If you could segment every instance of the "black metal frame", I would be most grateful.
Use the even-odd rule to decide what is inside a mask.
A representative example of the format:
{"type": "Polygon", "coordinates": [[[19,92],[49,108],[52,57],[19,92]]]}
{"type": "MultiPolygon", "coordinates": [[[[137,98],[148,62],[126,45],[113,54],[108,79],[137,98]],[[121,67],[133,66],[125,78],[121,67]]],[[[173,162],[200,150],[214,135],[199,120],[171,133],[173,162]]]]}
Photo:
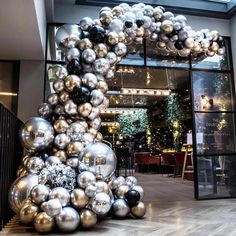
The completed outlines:
{"type": "Polygon", "coordinates": [[[1,104],[0,105],[0,163],[0,185],[1,189],[0,206],[0,231],[6,224],[15,214],[10,208],[8,204],[8,196],[9,188],[12,183],[15,179],[16,175],[16,171],[21,162],[21,158],[23,153],[23,148],[20,143],[18,137],[18,131],[23,123],[10,111],[1,104]]]}
{"type": "MultiPolygon", "coordinates": [[[[197,155],[196,146],[196,140],[195,119],[195,115],[196,111],[194,111],[193,100],[193,75],[192,77],[193,72],[199,71],[206,72],[227,73],[231,75],[232,86],[233,96],[233,100],[235,97],[234,76],[233,69],[231,44],[230,37],[223,37],[228,40],[229,62],[230,69],[228,70],[205,69],[195,68],[192,67],[192,57],[190,54],[188,58],[188,67],[179,67],[157,66],[153,66],[147,65],[146,39],[143,40],[143,53],[144,51],[143,60],[143,65],[131,65],[119,64],[119,66],[128,66],[145,68],[150,67],[150,68],[154,68],[165,69],[163,68],[178,70],[187,71],[189,72],[190,92],[191,100],[192,120],[193,128],[192,126],[193,132],[193,147],[194,181],[194,193],[195,199],[200,200],[206,200],[205,198],[203,199],[199,198],[198,179],[198,171],[197,156],[207,156],[205,155],[197,155]]],[[[48,38],[46,38],[46,42],[45,65],[45,69],[44,88],[46,88],[47,69],[47,64],[58,64],[65,65],[65,62],[63,61],[47,60],[47,58],[48,38]]],[[[49,26],[60,26],[64,24],[62,23],[48,23],[47,28],[47,30],[49,26]]],[[[221,197],[217,198],[207,198],[210,199],[233,198],[235,197],[221,197]]],[[[236,108],[234,112],[232,113],[236,113],[236,108]]],[[[234,153],[230,154],[227,155],[233,155],[234,153]]],[[[44,95],[44,101],[45,99],[45,93],[44,95]]],[[[45,36],[48,37],[48,34],[45,36]]],[[[233,105],[236,106],[236,103],[233,105]]],[[[214,156],[212,155],[207,155],[210,156],[214,156]]],[[[224,154],[219,154],[222,155],[224,154]]]]}

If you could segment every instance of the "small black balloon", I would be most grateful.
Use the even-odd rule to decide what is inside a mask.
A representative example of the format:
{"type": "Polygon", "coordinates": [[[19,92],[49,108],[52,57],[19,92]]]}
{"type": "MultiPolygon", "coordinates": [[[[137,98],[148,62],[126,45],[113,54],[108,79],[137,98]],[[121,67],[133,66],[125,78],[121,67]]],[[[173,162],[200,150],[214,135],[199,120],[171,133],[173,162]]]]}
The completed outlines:
{"type": "Polygon", "coordinates": [[[127,202],[130,207],[132,207],[136,205],[137,205],[137,204],[140,200],[140,193],[138,191],[134,190],[130,190],[125,194],[124,198],[125,196],[125,201],[127,202]]]}
{"type": "Polygon", "coordinates": [[[131,28],[133,25],[132,21],[126,21],[125,24],[126,29],[127,28],[131,28]]]}
{"type": "Polygon", "coordinates": [[[80,75],[82,71],[82,67],[79,61],[75,59],[71,60],[67,65],[67,70],[69,74],[71,74],[80,75]]]}
{"type": "Polygon", "coordinates": [[[82,36],[80,37],[85,38],[89,38],[90,36],[89,32],[85,31],[82,31],[82,36]]]}
{"type": "Polygon", "coordinates": [[[144,24],[144,20],[140,19],[137,19],[136,22],[137,26],[140,27],[144,24]]]}
{"type": "Polygon", "coordinates": [[[224,47],[225,45],[225,41],[223,37],[219,37],[218,42],[219,47],[224,47]]]}
{"type": "Polygon", "coordinates": [[[176,41],[175,44],[176,49],[180,50],[184,48],[184,43],[181,41],[176,41]]]}
{"type": "Polygon", "coordinates": [[[89,32],[89,36],[91,41],[97,43],[101,43],[105,41],[105,30],[101,27],[97,25],[92,25],[94,26],[89,27],[88,32],[89,32]]]}
{"type": "Polygon", "coordinates": [[[83,86],[79,87],[81,88],[77,88],[71,92],[70,93],[70,97],[77,105],[85,103],[90,101],[91,98],[90,91],[87,87],[83,86]]]}

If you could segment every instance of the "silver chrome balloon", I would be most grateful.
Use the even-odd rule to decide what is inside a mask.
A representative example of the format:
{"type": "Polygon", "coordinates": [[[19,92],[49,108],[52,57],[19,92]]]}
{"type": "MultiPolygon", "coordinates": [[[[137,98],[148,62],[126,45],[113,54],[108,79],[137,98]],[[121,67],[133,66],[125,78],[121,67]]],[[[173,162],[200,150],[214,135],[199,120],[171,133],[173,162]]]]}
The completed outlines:
{"type": "Polygon", "coordinates": [[[42,118],[36,117],[34,117],[30,119],[24,124],[22,126],[19,133],[20,135],[20,140],[24,147],[29,150],[34,151],[40,151],[45,149],[49,147],[52,143],[54,139],[54,132],[53,128],[49,122],[42,118]]]}
{"type": "Polygon", "coordinates": [[[64,24],[57,30],[56,35],[56,42],[59,48],[64,49],[72,48],[75,47],[75,46],[81,38],[81,30],[78,25],[74,24],[64,24]]]}
{"type": "Polygon", "coordinates": [[[67,49],[66,52],[66,60],[69,61],[70,61],[74,59],[79,60],[80,58],[80,51],[76,48],[69,48],[71,49],[67,49]]]}
{"type": "Polygon", "coordinates": [[[92,110],[89,116],[88,115],[88,119],[93,120],[98,117],[100,113],[100,109],[97,107],[92,107],[92,110]]]}
{"type": "Polygon", "coordinates": [[[67,70],[64,66],[57,64],[52,64],[54,65],[50,65],[48,70],[48,74],[49,73],[53,76],[51,77],[55,77],[59,79],[64,79],[68,74],[67,70]]]}
{"type": "Polygon", "coordinates": [[[67,134],[61,133],[63,134],[59,134],[55,137],[55,141],[54,142],[56,146],[60,149],[64,149],[69,143],[70,142],[70,138],[67,134]]]}
{"type": "Polygon", "coordinates": [[[84,190],[82,189],[76,188],[78,189],[74,189],[71,193],[71,202],[73,207],[79,209],[83,209],[89,202],[89,197],[86,195],[84,190]]]}
{"type": "Polygon", "coordinates": [[[100,90],[96,90],[96,89],[92,91],[91,94],[91,99],[90,101],[91,103],[94,107],[98,106],[103,102],[104,96],[103,92],[100,90]]]}
{"type": "Polygon", "coordinates": [[[89,103],[84,103],[78,106],[78,110],[79,114],[81,114],[82,117],[88,117],[90,114],[92,110],[92,105],[89,103]]]}
{"type": "Polygon", "coordinates": [[[9,192],[8,197],[9,204],[12,210],[16,213],[18,213],[23,205],[30,195],[30,192],[32,188],[38,184],[38,175],[34,174],[30,174],[22,177],[20,177],[14,181],[10,188],[9,192]]]}
{"type": "Polygon", "coordinates": [[[114,51],[116,55],[121,57],[125,56],[127,52],[127,48],[125,44],[121,42],[119,43],[118,44],[114,46],[113,51],[114,51]]]}
{"type": "Polygon", "coordinates": [[[130,187],[132,188],[133,186],[137,185],[137,179],[133,176],[129,176],[127,177],[126,178],[126,184],[130,187]]]}
{"type": "Polygon", "coordinates": [[[83,149],[84,147],[83,143],[76,141],[75,142],[71,142],[67,145],[66,150],[67,155],[70,156],[78,156],[83,149]]]}
{"type": "Polygon", "coordinates": [[[95,74],[91,73],[85,73],[83,77],[83,79],[86,85],[87,85],[92,89],[93,89],[97,86],[98,80],[95,74]]]}
{"type": "Polygon", "coordinates": [[[82,53],[82,58],[85,63],[92,63],[94,62],[96,58],[96,54],[94,50],[89,48],[85,49],[82,53]]]}
{"type": "Polygon", "coordinates": [[[52,190],[49,195],[49,199],[51,200],[52,199],[58,199],[63,207],[68,205],[68,204],[70,200],[70,195],[68,190],[62,187],[57,187],[53,189],[52,190]]]}
{"type": "Polygon", "coordinates": [[[26,169],[28,172],[29,173],[39,174],[39,172],[43,169],[45,164],[44,165],[44,161],[41,158],[34,156],[32,157],[28,160],[28,161],[26,165],[26,169]]]}
{"type": "Polygon", "coordinates": [[[89,26],[93,25],[94,22],[93,21],[90,17],[85,17],[81,19],[79,24],[82,30],[87,30],[89,26]]]}
{"type": "Polygon", "coordinates": [[[64,81],[62,79],[58,79],[54,81],[53,84],[53,88],[56,93],[58,93],[64,90],[64,81]]]}
{"type": "Polygon", "coordinates": [[[83,121],[77,121],[73,123],[72,123],[67,130],[67,134],[71,139],[73,141],[79,141],[83,140],[83,135],[87,130],[88,126],[87,128],[87,123],[83,121]]]}
{"type": "Polygon", "coordinates": [[[47,215],[51,216],[52,217],[56,216],[60,214],[62,210],[62,206],[60,200],[56,198],[43,203],[41,206],[41,209],[47,213],[47,215]]]}
{"type": "Polygon", "coordinates": [[[88,122],[88,123],[90,127],[95,129],[98,130],[100,129],[101,125],[101,119],[102,118],[98,117],[94,119],[88,122]]]}
{"type": "Polygon", "coordinates": [[[38,205],[42,203],[43,202],[44,202],[48,199],[50,191],[48,187],[42,184],[37,184],[39,185],[34,186],[31,191],[30,193],[30,197],[33,203],[38,204],[38,205]]]}
{"type": "Polygon", "coordinates": [[[50,156],[46,159],[45,163],[46,165],[61,164],[61,160],[60,159],[58,156],[50,156]]]}
{"type": "Polygon", "coordinates": [[[109,63],[108,59],[102,58],[98,58],[100,59],[95,60],[93,64],[93,68],[95,72],[100,74],[105,75],[108,71],[110,67],[110,63],[109,63]]]}
{"type": "Polygon", "coordinates": [[[92,143],[94,144],[90,144],[84,148],[79,157],[81,162],[89,166],[89,170],[97,174],[97,173],[102,174],[105,179],[105,180],[112,176],[116,168],[116,158],[115,154],[111,148],[105,144],[101,143],[92,143]]]}
{"type": "Polygon", "coordinates": [[[80,218],[80,217],[77,211],[71,207],[66,207],[64,208],[63,208],[60,214],[56,216],[56,224],[59,229],[60,230],[64,232],[71,232],[75,230],[79,226],[80,218]]]}
{"type": "Polygon", "coordinates": [[[134,186],[130,188],[133,190],[135,190],[139,192],[140,196],[140,200],[142,200],[144,195],[144,191],[142,187],[139,185],[134,185],[134,186]]]}
{"type": "Polygon", "coordinates": [[[102,193],[97,193],[93,199],[91,199],[91,206],[93,211],[98,215],[104,216],[105,215],[108,213],[111,207],[111,199],[107,193],[101,192],[102,193]]]}
{"type": "Polygon", "coordinates": [[[89,185],[85,188],[85,194],[89,197],[94,197],[96,195],[97,187],[96,185],[91,185],[93,184],[89,185]]]}
{"type": "Polygon", "coordinates": [[[123,218],[127,216],[130,211],[130,208],[124,199],[117,199],[117,201],[116,199],[112,205],[112,208],[114,216],[123,218]]]}
{"type": "Polygon", "coordinates": [[[96,180],[96,178],[94,174],[88,171],[83,171],[83,172],[79,174],[77,178],[77,182],[79,186],[80,187],[84,189],[89,185],[94,184],[95,184],[96,180]]]}
{"type": "Polygon", "coordinates": [[[79,159],[76,157],[72,157],[68,159],[67,158],[66,165],[69,166],[74,169],[77,169],[79,164],[79,159]]]}
{"type": "Polygon", "coordinates": [[[55,218],[48,216],[45,212],[41,212],[37,214],[34,220],[34,227],[37,232],[42,233],[48,233],[52,231],[54,227],[55,224],[54,219],[55,218]]]}
{"type": "Polygon", "coordinates": [[[65,102],[64,109],[67,114],[72,115],[76,115],[78,113],[77,110],[77,106],[70,98],[69,100],[65,102]]]}
{"type": "Polygon", "coordinates": [[[47,103],[43,103],[39,105],[38,108],[38,115],[43,118],[47,119],[48,118],[52,115],[52,110],[51,106],[47,103]]]}

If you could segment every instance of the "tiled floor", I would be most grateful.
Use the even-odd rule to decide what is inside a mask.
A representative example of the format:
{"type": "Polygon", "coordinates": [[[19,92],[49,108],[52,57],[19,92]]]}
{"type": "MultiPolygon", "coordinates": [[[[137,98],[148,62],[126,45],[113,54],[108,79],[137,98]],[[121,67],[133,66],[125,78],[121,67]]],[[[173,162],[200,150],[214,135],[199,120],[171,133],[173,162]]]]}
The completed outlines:
{"type": "MultiPolygon", "coordinates": [[[[115,235],[124,236],[153,236],[214,236],[236,236],[236,200],[232,199],[223,200],[197,201],[193,199],[193,182],[186,181],[182,185],[179,178],[174,178],[158,175],[138,174],[137,177],[140,184],[145,188],[145,202],[147,206],[147,212],[145,218],[140,220],[128,219],[123,220],[109,219],[102,221],[91,231],[78,231],[69,235],[100,236],[111,236],[115,235]]],[[[29,228],[25,228],[16,224],[14,219],[0,235],[19,235],[23,236],[36,235],[36,233],[29,228]]],[[[60,235],[55,233],[51,235],[60,235]]]]}

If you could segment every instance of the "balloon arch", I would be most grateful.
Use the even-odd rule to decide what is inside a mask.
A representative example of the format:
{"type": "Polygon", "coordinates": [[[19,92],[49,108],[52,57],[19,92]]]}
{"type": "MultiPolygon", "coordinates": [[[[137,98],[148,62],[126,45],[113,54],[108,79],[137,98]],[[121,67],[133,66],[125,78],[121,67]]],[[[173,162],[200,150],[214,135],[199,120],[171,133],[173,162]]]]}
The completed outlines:
{"type": "Polygon", "coordinates": [[[34,117],[28,120],[22,127],[20,131],[20,139],[26,151],[17,173],[18,177],[12,185],[9,192],[9,202],[11,207],[19,217],[20,221],[25,224],[33,224],[36,231],[40,233],[47,233],[52,231],[55,226],[61,231],[70,232],[78,228],[91,228],[96,225],[97,217],[104,217],[108,215],[125,219],[129,214],[135,218],[142,218],[145,214],[145,206],[142,200],[144,192],[142,187],[138,185],[136,178],[132,176],[126,177],[115,177],[116,157],[112,149],[102,142],[102,134],[98,131],[101,125],[100,111],[109,106],[109,101],[104,95],[108,89],[106,81],[113,79],[115,67],[127,53],[127,46],[133,44],[141,44],[144,38],[151,41],[155,44],[159,54],[186,57],[191,53],[194,57],[201,53],[207,56],[224,55],[224,40],[217,31],[202,30],[194,31],[187,23],[187,19],[182,15],[175,15],[160,6],[153,8],[152,6],[141,3],[130,6],[124,3],[111,9],[107,7],[102,8],[99,14],[99,19],[83,18],[78,25],[74,24],[65,24],[56,31],[56,42],[59,48],[65,52],[67,64],[66,68],[58,65],[52,69],[57,80],[52,84],[55,92],[49,95],[46,103],[40,104],[38,108],[39,117],[34,117]]]}

